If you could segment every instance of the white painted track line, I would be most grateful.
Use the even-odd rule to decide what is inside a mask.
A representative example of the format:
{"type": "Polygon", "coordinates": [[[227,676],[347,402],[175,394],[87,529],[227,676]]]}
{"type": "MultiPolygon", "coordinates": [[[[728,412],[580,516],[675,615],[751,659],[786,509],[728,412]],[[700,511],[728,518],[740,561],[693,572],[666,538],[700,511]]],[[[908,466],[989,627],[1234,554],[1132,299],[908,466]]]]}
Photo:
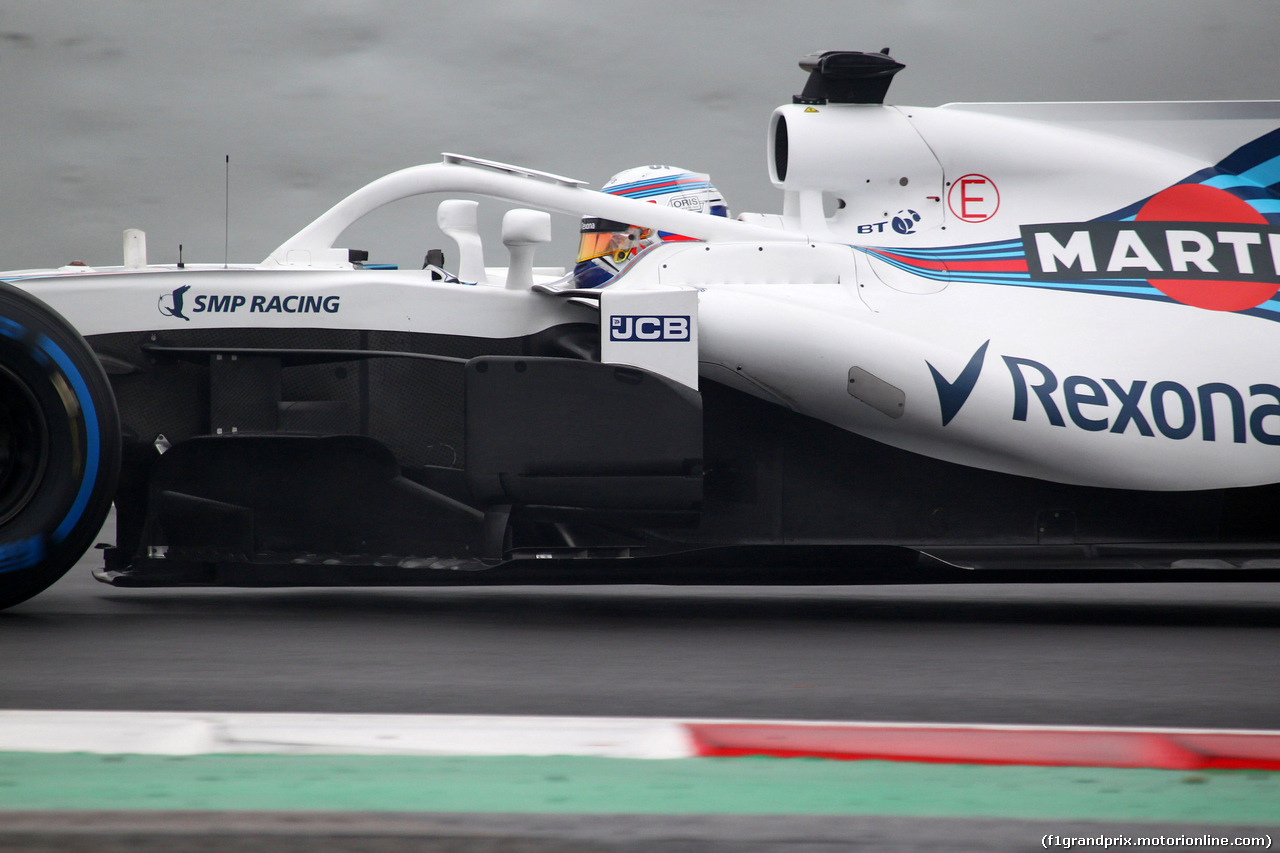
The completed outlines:
{"type": "Polygon", "coordinates": [[[216,753],[404,755],[569,755],[654,759],[691,757],[695,752],[691,737],[681,723],[672,719],[426,715],[34,711],[0,710],[0,751],[29,752],[190,755],[216,753]]]}

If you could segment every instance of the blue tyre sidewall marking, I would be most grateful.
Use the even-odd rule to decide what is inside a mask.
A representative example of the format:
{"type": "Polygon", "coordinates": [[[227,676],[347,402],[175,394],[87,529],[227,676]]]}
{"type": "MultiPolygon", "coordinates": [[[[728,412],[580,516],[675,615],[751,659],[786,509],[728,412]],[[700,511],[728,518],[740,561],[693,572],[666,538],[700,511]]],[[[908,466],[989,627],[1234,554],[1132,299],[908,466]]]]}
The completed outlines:
{"type": "Polygon", "coordinates": [[[84,416],[86,436],[86,451],[85,474],[74,502],[68,514],[52,535],[55,543],[63,541],[80,519],[88,503],[96,482],[100,453],[100,436],[98,428],[96,410],[86,382],[62,349],[46,336],[40,335],[39,345],[59,366],[78,397],[84,416]]]}
{"type": "Polygon", "coordinates": [[[39,564],[45,557],[46,553],[44,537],[40,535],[34,535],[22,540],[0,544],[0,574],[27,568],[39,564]]]}
{"type": "MultiPolygon", "coordinates": [[[[14,542],[6,542],[0,545],[0,573],[18,570],[37,564],[44,556],[44,539],[38,535],[14,542]]],[[[15,340],[21,341],[25,334],[25,327],[7,318],[0,317],[0,334],[15,340]]]]}
{"type": "Polygon", "coordinates": [[[0,317],[0,333],[13,339],[20,341],[25,334],[25,327],[7,318],[0,317]]]}
{"type": "MultiPolygon", "coordinates": [[[[86,436],[86,456],[85,475],[69,512],[52,534],[52,540],[56,543],[62,542],[81,518],[87,506],[96,482],[100,456],[100,438],[95,407],[86,382],[62,348],[42,333],[38,340],[37,358],[47,356],[59,367],[77,395],[84,417],[86,436]]],[[[0,574],[34,565],[44,558],[45,551],[38,537],[30,537],[23,541],[4,544],[0,551],[0,570],[0,574]]],[[[7,318],[0,317],[0,334],[21,342],[27,333],[25,327],[7,318]]]]}

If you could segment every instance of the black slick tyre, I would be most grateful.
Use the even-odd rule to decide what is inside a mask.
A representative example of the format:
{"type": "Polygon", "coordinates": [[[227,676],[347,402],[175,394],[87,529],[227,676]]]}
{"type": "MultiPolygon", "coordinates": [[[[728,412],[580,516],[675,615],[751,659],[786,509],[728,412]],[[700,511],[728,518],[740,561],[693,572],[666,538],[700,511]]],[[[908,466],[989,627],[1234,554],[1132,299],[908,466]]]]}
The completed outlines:
{"type": "Polygon", "coordinates": [[[103,368],[85,340],[65,319],[32,295],[0,281],[0,609],[28,599],[59,579],[91,546],[110,509],[119,474],[121,445],[119,419],[114,398],[103,368]]]}

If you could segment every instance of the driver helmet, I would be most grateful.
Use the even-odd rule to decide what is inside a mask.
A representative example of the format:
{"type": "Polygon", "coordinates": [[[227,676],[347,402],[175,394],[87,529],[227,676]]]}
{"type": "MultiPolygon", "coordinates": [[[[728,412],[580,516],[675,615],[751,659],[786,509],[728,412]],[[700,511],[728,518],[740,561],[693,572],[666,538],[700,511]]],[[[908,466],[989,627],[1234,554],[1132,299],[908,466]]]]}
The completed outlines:
{"type": "MultiPolygon", "coordinates": [[[[627,262],[648,247],[662,242],[692,240],[680,235],[595,217],[583,217],[581,224],[580,247],[574,273],[576,285],[580,288],[598,287],[614,277],[627,262]]],[[[709,175],[663,165],[650,165],[633,168],[617,173],[604,184],[603,192],[692,211],[728,217],[728,210],[722,195],[710,181],[709,175]]]]}

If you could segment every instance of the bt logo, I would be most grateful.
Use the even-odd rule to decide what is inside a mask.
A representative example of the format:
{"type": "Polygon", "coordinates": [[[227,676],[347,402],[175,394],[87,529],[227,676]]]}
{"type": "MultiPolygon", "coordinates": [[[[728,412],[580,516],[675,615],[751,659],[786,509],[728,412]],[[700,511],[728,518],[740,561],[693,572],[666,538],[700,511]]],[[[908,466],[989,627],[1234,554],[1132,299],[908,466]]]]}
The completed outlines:
{"type": "Polygon", "coordinates": [[[920,222],[922,217],[917,211],[909,209],[902,209],[890,220],[883,220],[878,222],[862,224],[857,226],[857,232],[861,234],[884,233],[886,226],[890,226],[894,232],[905,235],[915,233],[916,224],[920,222]]]}
{"type": "Polygon", "coordinates": [[[897,215],[892,219],[891,224],[894,231],[900,234],[910,234],[914,232],[915,225],[921,220],[920,214],[914,210],[907,209],[899,211],[897,215]]]}

